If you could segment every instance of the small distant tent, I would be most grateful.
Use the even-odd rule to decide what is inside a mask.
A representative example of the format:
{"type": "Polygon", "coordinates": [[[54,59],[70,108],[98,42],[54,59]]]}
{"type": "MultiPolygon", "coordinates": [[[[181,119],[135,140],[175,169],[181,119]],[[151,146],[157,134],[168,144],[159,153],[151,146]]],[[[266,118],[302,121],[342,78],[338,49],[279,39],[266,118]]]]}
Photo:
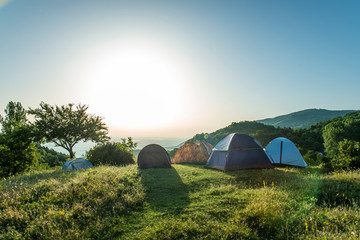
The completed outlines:
{"type": "Polygon", "coordinates": [[[93,166],[88,160],[81,158],[77,158],[75,159],[71,159],[66,162],[65,163],[62,168],[62,170],[69,170],[67,171],[83,169],[93,168],[93,166]]]}
{"type": "Polygon", "coordinates": [[[293,142],[286,138],[282,137],[278,137],[271,141],[266,147],[266,152],[272,162],[275,166],[287,166],[306,167],[307,165],[298,149],[293,142]]]}
{"type": "Polygon", "coordinates": [[[231,170],[245,169],[260,168],[272,168],[274,167],[271,163],[268,157],[265,153],[261,143],[252,137],[246,134],[233,133],[228,135],[218,142],[213,149],[213,151],[206,165],[207,167],[222,170],[225,172],[231,170]]]}
{"type": "Polygon", "coordinates": [[[201,163],[205,164],[207,161],[212,151],[213,146],[209,143],[203,141],[195,140],[197,141],[188,142],[186,143],[177,150],[172,160],[172,163],[201,163]]]}
{"type": "Polygon", "coordinates": [[[166,150],[162,147],[159,145],[155,144],[151,144],[146,146],[139,152],[138,159],[138,167],[142,169],[149,168],[171,168],[171,164],[170,157],[166,150]]]}

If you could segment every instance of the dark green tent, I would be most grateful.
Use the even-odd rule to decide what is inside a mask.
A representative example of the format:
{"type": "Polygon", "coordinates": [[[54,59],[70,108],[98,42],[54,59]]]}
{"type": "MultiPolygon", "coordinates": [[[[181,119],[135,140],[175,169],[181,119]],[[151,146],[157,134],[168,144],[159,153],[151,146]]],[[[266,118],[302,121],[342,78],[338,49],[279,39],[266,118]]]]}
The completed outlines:
{"type": "Polygon", "coordinates": [[[171,168],[171,162],[170,157],[166,150],[162,147],[159,145],[155,144],[151,144],[146,146],[139,152],[138,159],[138,167],[142,169],[147,168],[171,168]]]}

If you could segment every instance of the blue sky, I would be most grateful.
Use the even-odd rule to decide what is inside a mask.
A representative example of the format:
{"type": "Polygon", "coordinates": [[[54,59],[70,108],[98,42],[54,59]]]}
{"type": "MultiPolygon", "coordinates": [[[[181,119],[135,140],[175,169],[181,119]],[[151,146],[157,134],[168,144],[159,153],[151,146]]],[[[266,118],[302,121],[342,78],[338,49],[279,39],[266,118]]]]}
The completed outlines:
{"type": "Polygon", "coordinates": [[[261,119],[310,108],[343,109],[359,109],[360,69],[360,1],[165,1],[40,1],[12,0],[0,6],[0,109],[4,109],[8,101],[20,101],[24,107],[37,107],[41,101],[59,105],[66,104],[70,102],[88,104],[92,113],[104,116],[112,135],[123,136],[155,136],[190,137],[199,132],[210,132],[236,121],[261,119]]]}

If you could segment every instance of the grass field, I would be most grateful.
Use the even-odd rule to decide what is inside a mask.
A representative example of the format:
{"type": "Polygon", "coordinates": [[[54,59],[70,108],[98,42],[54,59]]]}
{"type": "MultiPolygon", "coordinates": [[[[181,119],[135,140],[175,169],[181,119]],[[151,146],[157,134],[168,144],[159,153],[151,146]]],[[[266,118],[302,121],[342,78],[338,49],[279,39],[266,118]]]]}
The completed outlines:
{"type": "Polygon", "coordinates": [[[140,170],[134,165],[124,167],[99,167],[86,171],[64,172],[60,170],[55,170],[33,173],[3,180],[0,193],[0,239],[360,239],[360,171],[347,172],[327,175],[323,174],[320,167],[310,167],[306,169],[281,168],[262,170],[245,170],[226,173],[205,168],[199,165],[175,165],[170,169],[154,169],[140,170]]]}

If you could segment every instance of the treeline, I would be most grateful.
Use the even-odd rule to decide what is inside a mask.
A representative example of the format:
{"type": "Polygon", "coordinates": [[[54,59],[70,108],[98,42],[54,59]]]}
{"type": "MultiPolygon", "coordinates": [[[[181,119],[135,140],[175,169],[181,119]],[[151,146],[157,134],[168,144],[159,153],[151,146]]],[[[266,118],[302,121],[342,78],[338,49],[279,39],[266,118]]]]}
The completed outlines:
{"type": "Polygon", "coordinates": [[[286,137],[295,143],[307,162],[311,165],[323,164],[323,166],[327,171],[331,171],[345,169],[353,169],[360,168],[360,110],[346,115],[343,117],[339,117],[315,124],[306,129],[296,129],[275,127],[252,121],[234,122],[228,126],[211,133],[202,133],[196,135],[188,141],[199,140],[205,140],[214,145],[220,140],[227,135],[234,132],[245,133],[257,139],[265,146],[273,139],[277,137],[286,137]]]}
{"type": "Polygon", "coordinates": [[[121,140],[121,142],[109,142],[108,129],[102,118],[91,114],[87,113],[88,106],[79,104],[78,105],[70,104],[59,106],[52,106],[43,102],[41,103],[39,108],[26,110],[22,107],[21,103],[10,101],[6,108],[4,117],[0,116],[0,123],[1,127],[0,138],[0,178],[18,174],[34,169],[44,169],[63,165],[68,158],[75,158],[74,146],[81,141],[91,141],[98,144],[87,152],[88,158],[95,165],[107,164],[110,165],[124,165],[134,163],[133,151],[138,144],[133,142],[131,137],[121,140]],[[63,148],[69,152],[69,155],[62,154],[41,145],[46,142],[51,142],[58,146],[63,148]],[[26,115],[33,115],[35,121],[29,122],[26,115]]]}

